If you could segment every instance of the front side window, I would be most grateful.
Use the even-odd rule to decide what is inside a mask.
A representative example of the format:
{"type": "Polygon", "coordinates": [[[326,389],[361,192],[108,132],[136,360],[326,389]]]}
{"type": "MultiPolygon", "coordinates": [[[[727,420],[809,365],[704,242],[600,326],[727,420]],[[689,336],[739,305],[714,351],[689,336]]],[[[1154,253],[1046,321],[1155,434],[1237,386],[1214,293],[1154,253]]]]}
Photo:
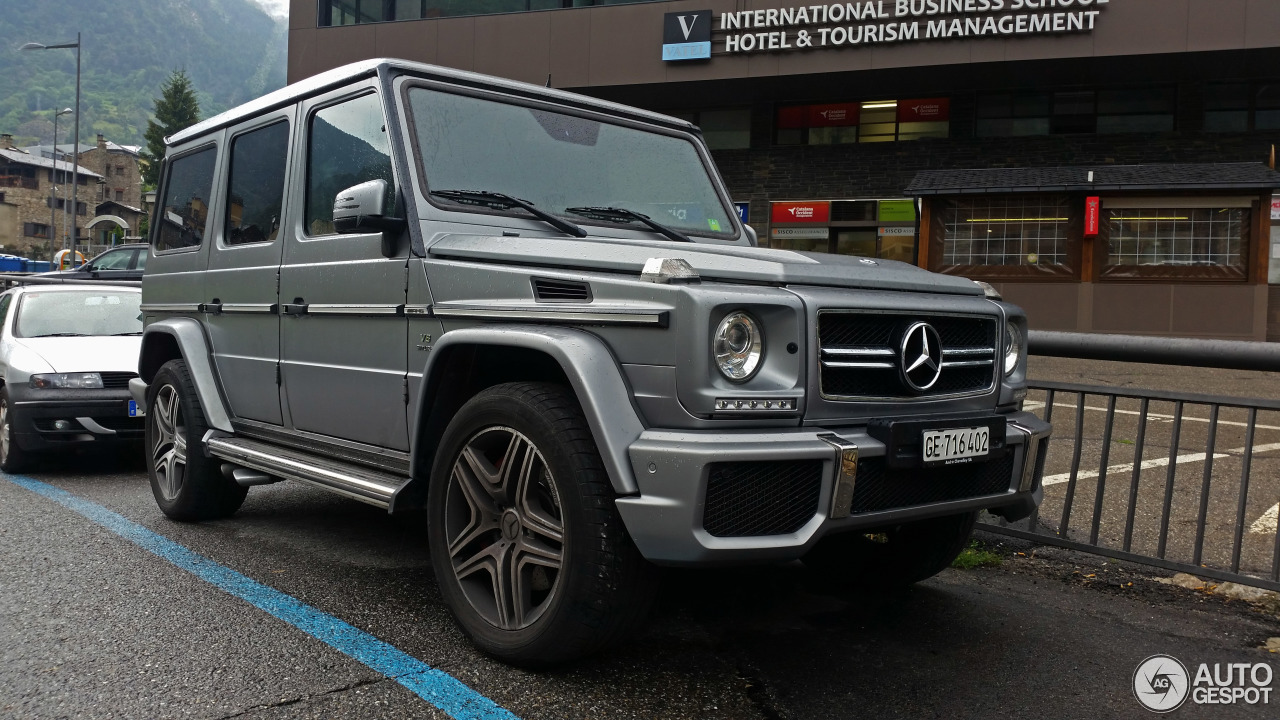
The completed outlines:
{"type": "Polygon", "coordinates": [[[92,271],[109,270],[127,270],[134,251],[132,250],[120,250],[106,253],[91,262],[88,269],[92,271]]]}
{"type": "Polygon", "coordinates": [[[377,95],[369,94],[318,110],[311,116],[309,132],[306,209],[306,233],[314,236],[334,234],[333,207],[336,195],[349,187],[375,179],[387,180],[389,190],[394,185],[389,143],[382,111],[377,95]]]}
{"type": "Polygon", "coordinates": [[[1210,208],[1108,207],[1103,214],[1106,257],[1101,273],[1103,278],[1150,277],[1197,277],[1205,279],[1242,280],[1246,279],[1251,209],[1243,207],[1210,208]]]}
{"type": "Polygon", "coordinates": [[[169,170],[159,211],[154,246],[159,251],[199,246],[203,240],[208,213],[216,155],[216,148],[212,147],[176,158],[169,163],[169,170]]]}
{"type": "MultiPolygon", "coordinates": [[[[730,238],[735,227],[692,140],[562,113],[413,87],[408,95],[421,170],[432,192],[459,190],[495,192],[532,202],[537,208],[579,224],[611,224],[568,211],[572,209],[613,208],[639,213],[679,231],[730,238]]],[[[433,202],[450,202],[437,195],[433,202]]],[[[621,223],[627,227],[644,227],[633,223],[621,223]]]]}
{"type": "Polygon", "coordinates": [[[106,336],[140,334],[142,330],[140,306],[141,293],[105,290],[71,291],[31,291],[23,295],[15,321],[15,336],[28,338],[58,336],[106,336]]]}
{"type": "Polygon", "coordinates": [[[943,272],[979,277],[1027,277],[1072,275],[1077,272],[1075,258],[1078,254],[1079,229],[1073,230],[1069,198],[1063,195],[1018,196],[1014,195],[948,199],[939,204],[933,220],[932,269],[943,272]]]}
{"type": "Polygon", "coordinates": [[[227,196],[226,243],[231,245],[271,241],[275,239],[279,229],[284,189],[286,160],[289,135],[288,122],[279,122],[238,136],[232,142],[229,190],[227,196]]]}

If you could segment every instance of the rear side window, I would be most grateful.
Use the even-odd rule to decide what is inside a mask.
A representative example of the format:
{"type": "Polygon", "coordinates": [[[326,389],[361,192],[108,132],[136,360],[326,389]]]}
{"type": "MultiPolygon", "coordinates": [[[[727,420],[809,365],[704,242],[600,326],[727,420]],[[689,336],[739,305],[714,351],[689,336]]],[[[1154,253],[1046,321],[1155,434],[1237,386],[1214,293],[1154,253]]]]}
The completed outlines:
{"type": "Polygon", "coordinates": [[[279,230],[284,188],[286,160],[289,137],[289,126],[287,122],[281,122],[237,136],[232,143],[229,189],[227,198],[226,243],[232,245],[271,241],[275,239],[279,230]]]}
{"type": "Polygon", "coordinates": [[[154,242],[155,248],[159,251],[200,246],[203,240],[209,207],[216,154],[214,146],[204,150],[177,158],[170,162],[168,176],[164,186],[164,194],[157,220],[158,227],[154,242]]]}
{"type": "Polygon", "coordinates": [[[370,94],[321,109],[311,116],[309,134],[306,210],[306,234],[315,236],[335,233],[332,214],[335,197],[342,190],[370,180],[383,179],[387,181],[390,195],[393,182],[390,148],[378,95],[370,94]]]}

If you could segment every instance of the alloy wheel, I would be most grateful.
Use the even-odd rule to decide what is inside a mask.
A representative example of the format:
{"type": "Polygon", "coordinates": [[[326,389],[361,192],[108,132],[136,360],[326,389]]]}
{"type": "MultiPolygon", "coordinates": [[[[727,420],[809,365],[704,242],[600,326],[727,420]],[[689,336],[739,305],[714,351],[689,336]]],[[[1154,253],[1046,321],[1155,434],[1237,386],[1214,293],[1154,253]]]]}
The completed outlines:
{"type": "Polygon", "coordinates": [[[186,431],[177,389],[172,385],[165,385],[157,392],[152,411],[149,415],[153,428],[154,443],[152,448],[151,459],[158,485],[164,498],[169,501],[176,500],[186,476],[187,452],[186,431]]]}
{"type": "Polygon", "coordinates": [[[450,476],[446,499],[445,533],[454,574],[472,608],[490,624],[503,630],[520,630],[536,622],[555,599],[565,551],[562,509],[551,472],[539,450],[527,437],[510,427],[489,427],[472,436],[456,458],[450,476]]]}

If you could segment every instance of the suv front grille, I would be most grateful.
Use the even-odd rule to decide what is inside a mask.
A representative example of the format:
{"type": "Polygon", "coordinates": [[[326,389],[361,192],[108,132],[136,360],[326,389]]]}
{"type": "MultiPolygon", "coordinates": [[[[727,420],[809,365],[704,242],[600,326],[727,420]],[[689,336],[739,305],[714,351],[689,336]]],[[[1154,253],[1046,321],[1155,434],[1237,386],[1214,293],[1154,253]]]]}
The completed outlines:
{"type": "Polygon", "coordinates": [[[822,460],[807,461],[782,461],[714,463],[710,465],[703,524],[707,532],[716,537],[739,537],[787,534],[799,530],[816,514],[822,479],[822,460]]]}
{"type": "Polygon", "coordinates": [[[823,397],[836,400],[889,399],[979,394],[990,391],[994,385],[998,358],[997,325],[996,318],[882,313],[855,311],[822,311],[817,314],[821,369],[820,384],[823,397]],[[942,343],[942,370],[935,384],[926,391],[917,392],[908,387],[901,377],[903,334],[915,322],[926,322],[937,331],[942,343]]]}
{"type": "Polygon", "coordinates": [[[995,458],[983,463],[929,469],[925,471],[916,468],[892,469],[887,467],[883,458],[864,458],[858,464],[852,507],[853,514],[904,508],[934,503],[960,500],[1006,493],[1012,486],[1015,454],[1010,450],[1001,458],[995,458]]]}

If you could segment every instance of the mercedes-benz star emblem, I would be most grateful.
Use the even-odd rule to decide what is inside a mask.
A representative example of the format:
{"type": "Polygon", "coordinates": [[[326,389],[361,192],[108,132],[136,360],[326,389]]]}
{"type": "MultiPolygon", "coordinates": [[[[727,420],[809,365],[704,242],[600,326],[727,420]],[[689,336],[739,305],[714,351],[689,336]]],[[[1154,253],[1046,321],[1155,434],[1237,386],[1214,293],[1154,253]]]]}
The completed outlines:
{"type": "Polygon", "coordinates": [[[908,387],[917,392],[925,392],[935,385],[940,377],[942,369],[942,346],[939,332],[926,322],[916,322],[909,327],[903,335],[900,358],[901,377],[908,387]]]}

